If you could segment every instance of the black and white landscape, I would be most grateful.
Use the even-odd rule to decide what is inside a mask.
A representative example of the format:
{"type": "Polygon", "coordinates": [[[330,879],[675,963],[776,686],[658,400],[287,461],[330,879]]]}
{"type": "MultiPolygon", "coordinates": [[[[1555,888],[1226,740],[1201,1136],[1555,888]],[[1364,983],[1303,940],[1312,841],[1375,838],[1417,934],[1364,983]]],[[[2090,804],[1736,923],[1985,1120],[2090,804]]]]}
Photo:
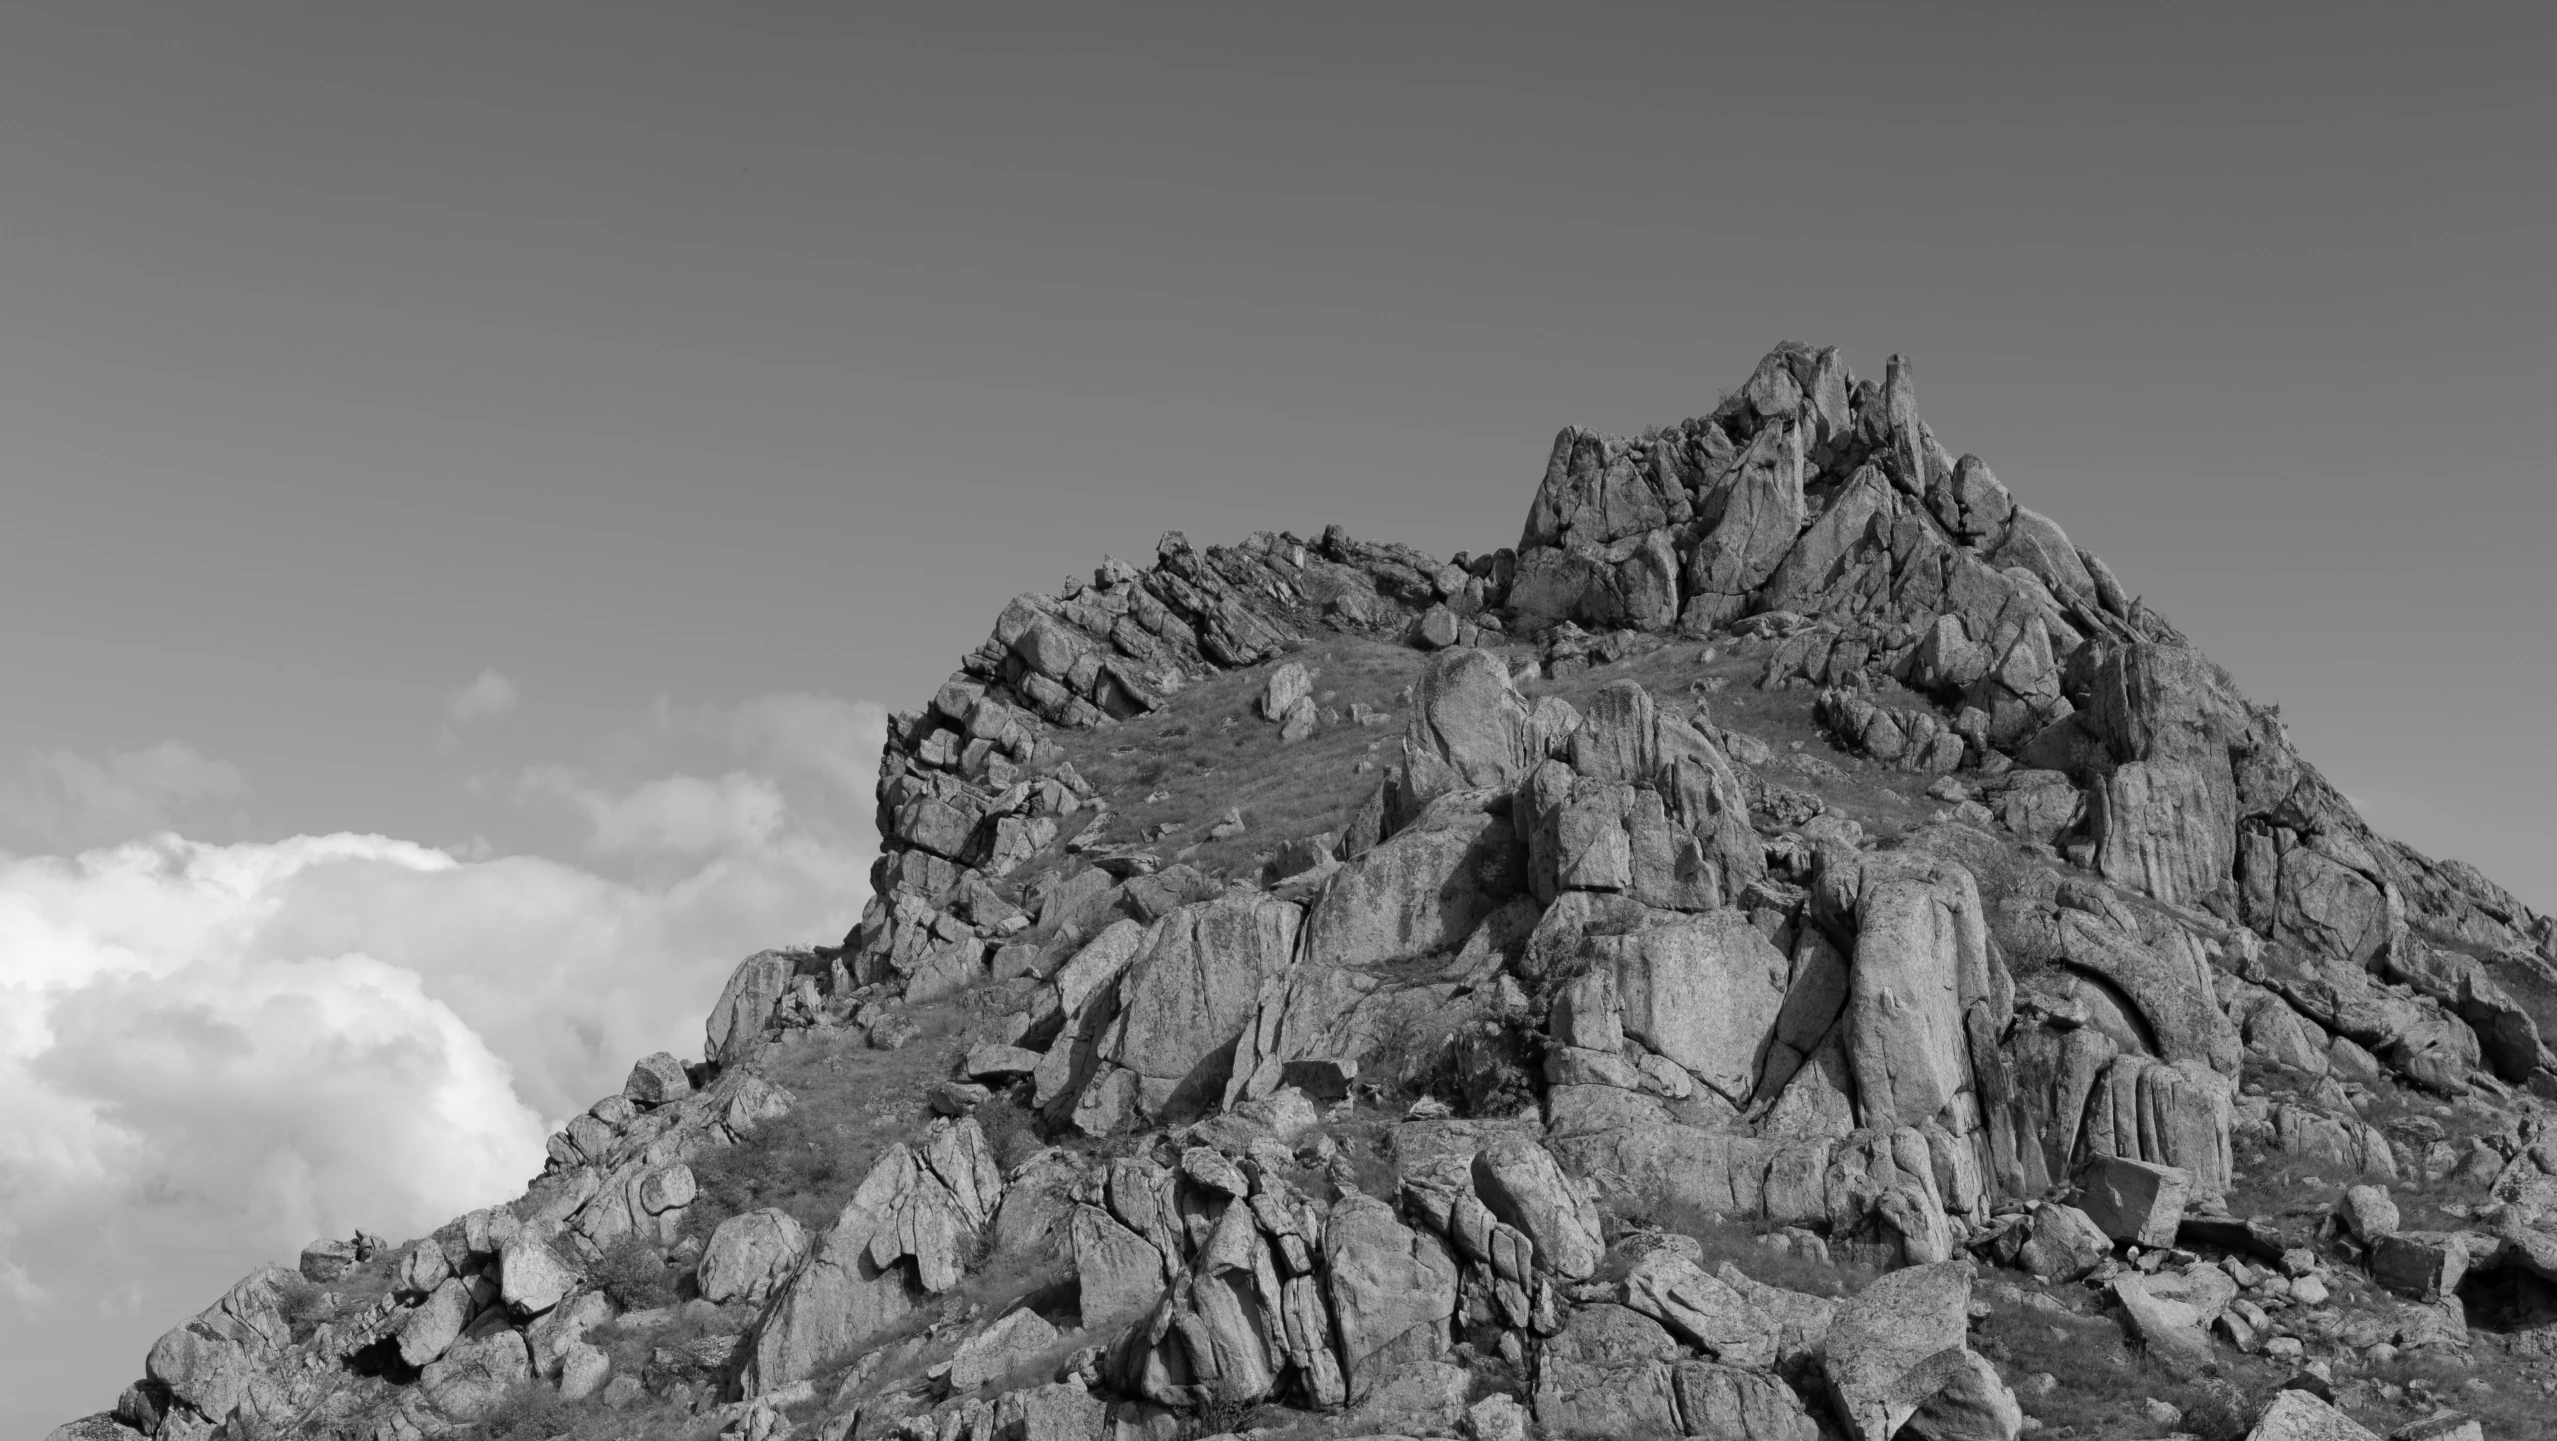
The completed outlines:
{"type": "Polygon", "coordinates": [[[0,1430],[67,1441],[1369,1437],[2457,1438],[2535,1436],[2557,1387],[2557,903],[2545,747],[2557,486],[2535,419],[2553,380],[2549,108],[2528,11],[2046,14],[1886,6],[1732,13],[857,14],[840,7],[27,8],[0,20],[6,474],[0,600],[0,1430]]]}

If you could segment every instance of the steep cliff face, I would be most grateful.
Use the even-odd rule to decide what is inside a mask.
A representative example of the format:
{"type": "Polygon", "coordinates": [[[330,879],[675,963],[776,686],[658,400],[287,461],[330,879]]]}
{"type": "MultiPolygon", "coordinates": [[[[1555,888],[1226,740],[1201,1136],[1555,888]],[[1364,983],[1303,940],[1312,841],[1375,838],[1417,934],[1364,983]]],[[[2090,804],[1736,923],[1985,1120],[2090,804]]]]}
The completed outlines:
{"type": "Polygon", "coordinates": [[[2264,1427],[2421,1418],[2447,1371],[2493,1375],[2476,1407],[2557,1383],[2557,1156],[2537,1140],[2539,1097],[2557,1095],[2557,931],[2477,871],[2378,837],[2227,675],[1971,455],[1951,456],[1918,415],[1907,365],[1858,381],[1834,351],[1784,345],[1709,415],[1637,436],[1559,435],[1517,548],[1448,560],[1329,532],[1199,550],[1169,534],[1145,569],[1113,561],[1065,593],[1016,597],[927,707],[895,717],[877,791],[883,846],[863,920],[841,945],[748,958],[711,1009],[699,1064],[659,1055],[559,1135],[527,1195],[408,1244],[322,1242],[163,1337],[119,1405],[56,1436],[745,1435],[1163,1438],[1254,1424],[1372,1432],[2015,1438],[2028,1424],[2167,1425],[2238,1435],[2274,1384],[2313,1363],[2264,1427]]]}

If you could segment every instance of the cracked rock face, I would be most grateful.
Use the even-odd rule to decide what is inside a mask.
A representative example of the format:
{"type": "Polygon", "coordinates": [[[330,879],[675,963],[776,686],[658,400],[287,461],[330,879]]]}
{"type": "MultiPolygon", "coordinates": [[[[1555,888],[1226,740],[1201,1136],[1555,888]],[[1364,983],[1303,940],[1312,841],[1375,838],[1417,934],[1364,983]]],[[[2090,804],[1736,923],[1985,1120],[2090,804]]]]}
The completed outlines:
{"type": "Polygon", "coordinates": [[[426,1437],[456,1432],[542,1388],[569,1406],[740,1437],[1163,1438],[1265,1404],[1433,1434],[1606,1434],[2013,1441],[2066,1376],[2025,1374],[1979,1327],[2027,1292],[2191,1375],[2322,1363],[2336,1399],[2281,1390],[2252,1433],[2276,1441],[2369,1434],[2347,1412],[2417,1404],[2356,1379],[2406,1350],[2508,1360],[2556,1346],[2557,1162],[2531,1097],[2557,1091],[2540,1019],[2557,1009],[2557,929],[2475,869],[2378,836],[2227,674],[1971,454],[1953,455],[1919,416],[1910,365],[1859,381],[1834,350],[1784,344],[1709,414],[1637,436],[1558,435],[1515,548],[1452,560],[1331,530],[1199,548],[1180,535],[1052,593],[1017,596],[927,705],[892,718],[878,784],[881,853],[860,922],[837,944],[746,957],[709,1008],[700,1063],[660,1052],[559,1132],[528,1192],[408,1244],[322,1239],[162,1336],[121,1401],[56,1438],[426,1437]],[[2238,1212],[2257,1167],[2334,1183],[2332,1218],[2238,1212]],[[2462,1197],[2453,1216],[2392,1181],[2462,1197]]]}

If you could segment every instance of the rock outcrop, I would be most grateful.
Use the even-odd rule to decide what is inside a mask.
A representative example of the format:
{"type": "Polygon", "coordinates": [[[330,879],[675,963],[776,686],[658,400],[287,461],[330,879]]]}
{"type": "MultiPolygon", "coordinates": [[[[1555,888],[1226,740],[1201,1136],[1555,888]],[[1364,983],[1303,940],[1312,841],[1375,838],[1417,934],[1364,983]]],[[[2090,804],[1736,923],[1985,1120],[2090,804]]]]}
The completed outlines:
{"type": "MultiPolygon", "coordinates": [[[[1574,1434],[2014,1441],[2044,1389],[1974,1325],[2027,1294],[1976,1269],[2026,1273],[2053,1317],[2109,1326],[2171,1376],[2293,1365],[2351,1405],[2415,1405],[2353,1378],[2409,1351],[2542,1357],[2557,1338],[2557,1162],[2536,1106],[2557,1093],[2557,928],[2481,874],[2377,836],[2228,675],[1972,455],[1951,455],[1918,415],[1909,365],[1859,381],[1834,351],[1782,345],[1708,414],[1632,437],[1561,433],[1515,548],[1451,561],[1330,531],[1200,549],[1167,534],[1150,560],[1013,600],[928,705],[892,718],[877,788],[881,851],[860,922],[837,944],[749,956],[710,1005],[698,1064],[661,1052],[560,1131],[528,1192],[406,1245],[321,1241],[160,1338],[122,1402],[57,1437],[425,1439],[544,1398],[721,1423],[727,1436],[1043,1441],[1170,1436],[1268,1404],[1343,1414],[1342,1426],[1574,1434]],[[2338,1184],[2330,1222],[2236,1214],[2255,1167],[2338,1184]],[[1836,1298],[1769,1283],[1759,1256],[1860,1279],[1836,1298]],[[2463,1199],[2422,1217],[2387,1185],[2416,1177],[2463,1199]],[[929,1058],[912,1090],[838,1083],[929,1058]],[[1685,1228],[1748,1248],[1715,1263],[1685,1228]],[[1164,817],[1177,783],[1202,813],[1164,817]]],[[[2327,1399],[2290,1388],[2261,1415],[2257,1436],[2354,1434],[2327,1399]]]]}

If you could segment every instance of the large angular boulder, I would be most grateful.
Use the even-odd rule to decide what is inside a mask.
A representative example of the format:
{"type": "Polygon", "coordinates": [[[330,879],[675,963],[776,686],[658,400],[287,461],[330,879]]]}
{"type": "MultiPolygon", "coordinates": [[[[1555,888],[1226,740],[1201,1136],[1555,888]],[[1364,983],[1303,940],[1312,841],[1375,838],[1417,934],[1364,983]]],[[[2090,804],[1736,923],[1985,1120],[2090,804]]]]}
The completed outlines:
{"type": "Polygon", "coordinates": [[[1726,1261],[1716,1269],[1716,1278],[1741,1296],[1758,1315],[1766,1318],[1774,1337],[1777,1367],[1790,1371],[1815,1363],[1823,1350],[1839,1304],[1836,1300],[1762,1283],[1740,1271],[1736,1265],[1726,1261]]]}
{"type": "Polygon", "coordinates": [[[1567,1280],[1585,1279],[1596,1270],[1605,1252],[1596,1208],[1543,1146],[1528,1138],[1514,1136],[1493,1141],[1476,1155],[1470,1169],[1475,1192],[1494,1217],[1524,1233],[1534,1246],[1536,1264],[1567,1280]]]}
{"type": "Polygon", "coordinates": [[[1282,720],[1301,703],[1311,701],[1314,693],[1311,675],[1301,663],[1290,661],[1273,668],[1268,675],[1258,704],[1260,713],[1264,718],[1274,722],[1282,720]]]}
{"type": "Polygon", "coordinates": [[[2127,1330],[2151,1358],[2177,1375],[2195,1375],[2212,1360],[2212,1343],[2203,1328],[2208,1319],[2201,1308],[2161,1287],[2149,1277],[2127,1272],[2114,1278],[2109,1287],[2127,1330]]]}
{"type": "Polygon", "coordinates": [[[2167,1064],[2146,1056],[2123,1053],[2105,1062],[2086,1101],[2084,1149],[2093,1155],[2122,1157],[2181,1170],[2187,1177],[2187,1202],[2221,1194],[2234,1177],[2232,1133],[2235,1088],[2228,1078],[2193,1060],[2167,1064]]]}
{"type": "Polygon", "coordinates": [[[1992,807],[2000,823],[2023,839],[2044,844],[2058,844],[2075,831],[2086,813],[2086,798],[2067,773],[2056,770],[2031,769],[2014,772],[1992,807]]]}
{"type": "Polygon", "coordinates": [[[1762,611],[1788,610],[1806,614],[1821,613],[1826,600],[1876,555],[1888,555],[1888,539],[1899,510],[1890,482],[1879,467],[1862,466],[1813,523],[1804,530],[1756,596],[1755,607],[1762,611]]]}
{"type": "Polygon", "coordinates": [[[1007,1314],[961,1342],[951,1357],[948,1381],[953,1391],[963,1393],[1003,1379],[1056,1344],[1060,1332],[1035,1311],[1025,1308],[1007,1314]]]}
{"type": "Polygon", "coordinates": [[[159,1337],[146,1357],[145,1376],[203,1416],[222,1417],[241,1399],[258,1368],[291,1342],[290,1326],[283,1313],[283,1298],[294,1277],[282,1268],[267,1267],[235,1283],[223,1297],[183,1325],[159,1337]]]}
{"type": "Polygon", "coordinates": [[[2335,1208],[2336,1216],[2353,1235],[2367,1245],[2396,1232],[2400,1226],[2400,1210],[2386,1188],[2372,1185],[2348,1186],[2335,1208]]]}
{"type": "Polygon", "coordinates": [[[1672,1390],[1684,1435],[1723,1441],[1818,1441],[1822,1430],[1790,1386],[1772,1374],[1736,1366],[1690,1360],[1678,1362],[1672,1370],[1672,1390]]]}
{"type": "Polygon", "coordinates": [[[1083,1015],[1095,998],[1107,992],[1145,949],[1153,929],[1135,920],[1123,918],[1111,922],[1073,952],[1052,978],[1060,1012],[1070,1018],[1083,1015]]]}
{"type": "Polygon", "coordinates": [[[1455,790],[1507,787],[1528,766],[1529,711],[1515,689],[1506,665],[1496,653],[1472,647],[1459,647],[1434,654],[1416,691],[1414,711],[1405,736],[1403,786],[1407,804],[1414,808],[1455,790]]]}
{"type": "Polygon", "coordinates": [[[1683,521],[1690,511],[1686,491],[1666,453],[1569,426],[1557,435],[1518,546],[1520,551],[1577,543],[1597,547],[1683,521]]]}
{"type": "Polygon", "coordinates": [[[1006,1393],[995,1402],[995,1434],[1020,1441],[1101,1441],[1126,1432],[1114,1432],[1110,1422],[1109,1404],[1081,1385],[1068,1382],[1050,1384],[1006,1393]]]}
{"type": "Polygon", "coordinates": [[[659,1051],[635,1063],[621,1094],[636,1106],[653,1107],[688,1096],[693,1089],[687,1070],[671,1053],[659,1051]]]}
{"type": "Polygon", "coordinates": [[[2507,955],[2491,965],[2457,952],[2409,940],[2391,947],[2389,974],[2448,1008],[2475,1032],[2481,1054],[2501,1079],[2525,1085],[2535,1070],[2557,1071],[2557,1058],[2545,1045],[2531,1008],[2494,978],[2498,973],[2516,978],[2543,1006],[2541,969],[2523,955],[2507,955]]]}
{"type": "Polygon", "coordinates": [[[737,1301],[760,1305],[791,1276],[809,1253],[805,1231],[791,1215],[776,1208],[763,1208],[726,1218],[715,1228],[697,1266],[698,1291],[703,1300],[722,1305],[737,1301]]]}
{"type": "Polygon", "coordinates": [[[358,1263],[357,1249],[353,1242],[337,1239],[318,1239],[306,1245],[298,1257],[297,1270],[304,1280],[322,1284],[337,1280],[358,1263]]]}
{"type": "Polygon", "coordinates": [[[1653,1319],[1720,1362],[1762,1370],[1775,1364],[1779,1337],[1776,1324],[1737,1289],[1707,1272],[1686,1257],[1665,1249],[1646,1254],[1628,1273],[1623,1286],[1624,1304],[1653,1319]]]}
{"type": "Polygon", "coordinates": [[[1167,1289],[1163,1254],[1155,1245],[1122,1225],[1101,1208],[1078,1206],[1070,1230],[1073,1259],[1078,1273],[1082,1324],[1097,1333],[1109,1326],[1148,1312],[1167,1289]]]}
{"type": "Polygon", "coordinates": [[[2071,968],[2096,977],[2129,999],[2140,1023],[2136,1039],[2170,1063],[2197,1060],[2224,1075],[2235,1076],[2244,1046],[2238,1030],[2219,1005],[2206,967],[2171,950],[2145,946],[2111,922],[2074,908],[2058,911],[2055,926],[2062,960],[2071,968]]]}
{"type": "Polygon", "coordinates": [[[1208,1103],[1222,1095],[1235,1040],[1252,1015],[1263,980],[1282,971],[1294,960],[1302,914],[1294,904],[1255,894],[1240,894],[1181,908],[1164,917],[1120,982],[1121,1006],[1116,1044],[1108,1057],[1138,1076],[1141,1102],[1150,1115],[1208,1103]]]}
{"type": "Polygon", "coordinates": [[[1449,1320],[1455,1310],[1457,1267],[1437,1237],[1405,1227],[1386,1203],[1354,1193],[1335,1204],[1324,1228],[1322,1244],[1326,1291],[1337,1329],[1340,1356],[1349,1398],[1363,1400],[1382,1378],[1406,1362],[1436,1357],[1447,1345],[1449,1320]]]}
{"type": "Polygon", "coordinates": [[[1965,1351],[1961,1365],[1952,1378],[1919,1404],[1919,1408],[1899,1434],[1911,1441],[2016,1441],[2023,1431],[2024,1414],[2018,1400],[1986,1357],[1965,1351]]]}
{"type": "MultiPolygon", "coordinates": [[[[749,1399],[807,1378],[910,1312],[925,1298],[932,1268],[949,1269],[964,1238],[967,1214],[954,1194],[905,1145],[897,1145],[877,1162],[816,1246],[808,1262],[783,1286],[748,1338],[740,1385],[749,1399]]],[[[969,1133],[977,1132],[973,1121],[960,1123],[969,1133]]]]}
{"type": "Polygon", "coordinates": [[[2107,878],[2138,889],[2170,905],[2195,906],[2230,880],[2236,856],[2238,811],[2233,778],[2224,760],[2218,763],[2161,760],[2128,762],[2115,769],[2096,793],[2094,832],[2098,870],[2107,878]]]}
{"type": "Polygon", "coordinates": [[[2231,748],[2246,741],[2250,719],[2223,672],[2198,651],[2183,645],[2141,642],[2107,650],[2093,678],[2087,723],[2116,763],[2157,760],[2228,763],[2231,748]]]}
{"type": "Polygon", "coordinates": [[[1930,1396],[1970,1375],[1970,1354],[1965,1347],[1971,1280],[1968,1262],[1949,1261],[1887,1273],[1841,1305],[1828,1333],[1821,1371],[1833,1412],[1845,1425],[1852,1441],[1890,1441],[1930,1396]]]}
{"type": "Polygon", "coordinates": [[[2103,1260],[2112,1250],[2112,1239],[2079,1207],[2051,1202],[2037,1207],[2027,1223],[2027,1234],[2017,1254],[2017,1264],[2040,1279],[2051,1282],[2074,1281],[2103,1260]]]}
{"type": "Polygon", "coordinates": [[[1365,966],[1454,950],[1517,889],[1520,880],[1516,836],[1508,820],[1490,810],[1492,793],[1449,793],[1397,835],[1342,866],[1327,883],[1304,922],[1304,960],[1322,966],[1365,966]]]}
{"type": "Polygon", "coordinates": [[[1569,734],[1565,773],[1539,779],[1530,802],[1545,820],[1518,819],[1530,836],[1531,877],[1540,899],[1551,900],[1553,888],[1607,889],[1592,878],[1562,882],[1557,875],[1589,845],[1604,843],[1627,849],[1628,888],[1649,904],[1700,910],[1729,902],[1764,872],[1763,846],[1749,824],[1747,794],[1727,756],[1698,729],[1658,705],[1641,684],[1628,680],[1611,683],[1589,700],[1587,713],[1569,734]],[[1586,838],[1579,843],[1555,842],[1539,854],[1564,800],[1589,816],[1573,828],[1586,838]],[[1612,811],[1611,823],[1625,838],[1609,843],[1597,820],[1612,811]]]}
{"type": "Polygon", "coordinates": [[[1673,1061],[1735,1106],[1746,1103],[1754,1090],[1786,995],[1790,964],[1740,910],[1722,910],[1620,936],[1592,938],[1587,944],[1592,963],[1612,972],[1624,1032],[1673,1061]]]}
{"type": "Polygon", "coordinates": [[[1967,545],[1985,545],[1993,549],[2003,541],[2017,509],[2010,493],[1978,456],[1966,454],[1931,484],[1926,495],[1927,505],[1947,530],[1967,545]]]}
{"type": "Polygon", "coordinates": [[[1987,991],[1986,927],[1969,874],[1956,870],[1939,879],[1885,878],[1864,885],[1845,1018],[1848,1057],[1855,1077],[1860,1123],[1880,1130],[1936,1119],[1970,1084],[1963,1017],[1966,1001],[1987,991]]]}
{"type": "Polygon", "coordinates": [[[518,1318],[536,1317],[556,1306],[578,1282],[578,1276],[545,1241],[528,1231],[519,1231],[505,1242],[500,1251],[501,1300],[518,1318]]]}
{"type": "Polygon", "coordinates": [[[557,1369],[559,1392],[561,1399],[572,1402],[582,1400],[601,1391],[611,1376],[611,1360],[608,1352],[580,1338],[562,1348],[557,1369]]]}
{"type": "Polygon", "coordinates": [[[2403,919],[2382,887],[2358,867],[2309,845],[2300,845],[2281,853],[2274,897],[2273,933],[2276,939],[2287,940],[2360,969],[2370,966],[2387,952],[2403,927],[2403,919]]]}
{"type": "Polygon", "coordinates": [[[2118,1241],[2153,1247],[2172,1246],[2191,1191],[2191,1177],[2183,1169],[2117,1156],[2100,1156],[2091,1161],[2081,1176],[2080,1208],[2105,1234],[2118,1241]]]}
{"type": "Polygon", "coordinates": [[[1672,1368],[1681,1355],[1678,1343],[1656,1322],[1624,1306],[1597,1304],[1574,1309],[1560,1333],[1545,1342],[1538,1371],[1533,1411],[1545,1435],[1627,1437],[1681,1435],[1672,1368]]]}
{"type": "Polygon", "coordinates": [[[2391,1290],[2428,1303],[2454,1295],[2470,1263],[2466,1236],[2460,1232],[2398,1231],[2379,1236],[2372,1244],[2369,1263],[2372,1277],[2391,1290]]]}
{"type": "Polygon", "coordinates": [[[461,1333],[475,1311],[470,1281],[451,1276],[435,1288],[422,1302],[404,1315],[396,1333],[398,1352],[403,1363],[412,1368],[422,1367],[441,1357],[461,1333]]]}
{"type": "Polygon", "coordinates": [[[457,1422],[474,1421],[494,1411],[514,1388],[532,1379],[531,1357],[522,1333],[499,1327],[460,1341],[421,1373],[419,1384],[422,1394],[445,1418],[457,1422]]]}
{"type": "Polygon", "coordinates": [[[789,952],[768,950],[749,956],[733,970],[705,1021],[705,1059],[713,1063],[723,1063],[743,1053],[761,1034],[791,983],[797,959],[789,952]]]}
{"type": "Polygon", "coordinates": [[[2359,1424],[2325,1400],[2304,1389],[2287,1389],[2277,1392],[2248,1435],[2247,1441],[2379,1441],[2377,1434],[2359,1424]]]}
{"type": "Polygon", "coordinates": [[[1772,576],[1800,533],[1805,512],[1802,431],[1791,424],[1763,426],[1719,482],[1722,511],[1718,524],[1697,545],[1689,558],[1684,582],[1689,596],[1687,617],[1692,623],[1717,624],[1745,612],[1749,595],[1772,576]]]}
{"type": "Polygon", "coordinates": [[[2095,584],[2078,551],[2055,521],[2020,505],[2011,512],[2005,540],[1991,556],[1991,562],[2000,567],[2020,566],[2042,581],[2058,597],[2092,607],[2098,599],[2095,584]]]}
{"type": "Polygon", "coordinates": [[[1570,620],[1599,629],[1661,630],[1678,620],[1679,558],[1671,531],[1658,529],[1603,545],[1576,541],[1564,546],[1531,550],[1521,555],[1507,601],[1516,618],[1531,630],[1570,620]]]}
{"type": "Polygon", "coordinates": [[[1576,890],[1622,893],[1649,907],[1690,911],[1709,910],[1719,905],[1725,889],[1723,870],[1712,861],[1704,844],[1674,823],[1659,791],[1627,782],[1577,777],[1561,761],[1548,761],[1534,772],[1518,794],[1526,836],[1529,886],[1541,899],[1576,890]]]}
{"type": "Polygon", "coordinates": [[[589,1332],[613,1319],[617,1313],[613,1301],[600,1290],[583,1290],[523,1328],[536,1374],[556,1379],[571,1348],[583,1343],[589,1332]]]}

